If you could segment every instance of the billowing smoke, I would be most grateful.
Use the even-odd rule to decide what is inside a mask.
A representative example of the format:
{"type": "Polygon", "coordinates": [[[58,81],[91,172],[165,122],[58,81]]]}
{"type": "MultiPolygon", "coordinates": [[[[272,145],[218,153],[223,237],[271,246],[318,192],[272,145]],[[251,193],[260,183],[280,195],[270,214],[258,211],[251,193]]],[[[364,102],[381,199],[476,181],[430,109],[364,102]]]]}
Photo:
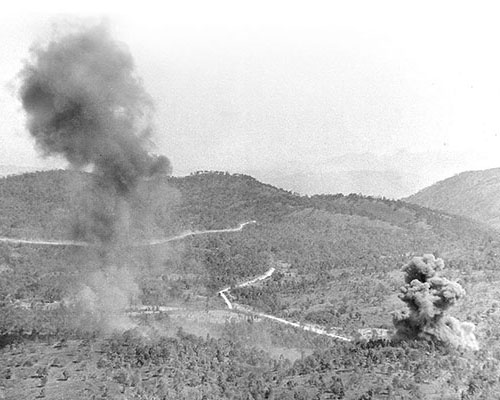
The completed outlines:
{"type": "Polygon", "coordinates": [[[133,60],[126,48],[113,41],[105,27],[101,25],[64,36],[44,47],[36,47],[31,50],[32,59],[27,63],[21,73],[22,83],[20,94],[23,106],[28,115],[28,127],[43,152],[48,155],[63,155],[72,165],[80,167],[92,164],[96,172],[106,179],[120,193],[127,193],[136,186],[138,179],[159,171],[168,172],[170,165],[165,157],[152,156],[147,152],[148,140],[152,132],[151,120],[153,104],[135,73],[133,60]]]}
{"type": "Polygon", "coordinates": [[[138,286],[135,282],[135,272],[127,265],[124,247],[115,252],[117,244],[128,241],[131,209],[140,181],[156,174],[167,174],[172,171],[167,157],[150,154],[151,147],[153,104],[136,73],[132,57],[125,46],[114,41],[104,25],[77,29],[55,36],[49,44],[32,47],[30,57],[19,74],[20,79],[19,96],[27,116],[27,127],[41,152],[47,156],[60,156],[67,160],[72,167],[78,169],[90,167],[93,172],[92,184],[78,197],[79,202],[72,231],[75,238],[99,242],[100,269],[88,271],[86,282],[81,282],[83,289],[77,292],[76,301],[102,320],[104,328],[125,328],[130,322],[122,316],[132,297],[137,297],[138,286]]]}
{"type": "Polygon", "coordinates": [[[98,326],[99,330],[105,333],[109,333],[115,331],[122,331],[135,328],[137,325],[125,312],[131,305],[137,304],[140,291],[132,270],[113,266],[109,266],[104,270],[93,271],[89,276],[87,282],[82,284],[79,288],[64,299],[64,303],[68,306],[77,308],[80,312],[79,316],[87,326],[98,326]]]}
{"type": "MultiPolygon", "coordinates": [[[[103,24],[57,37],[46,46],[36,46],[31,49],[31,57],[20,73],[21,83],[19,94],[28,118],[27,127],[43,154],[63,156],[75,169],[91,165],[100,185],[117,198],[126,199],[135,189],[140,179],[160,173],[171,173],[170,161],[165,157],[154,155],[148,152],[151,145],[153,103],[136,74],[133,59],[126,48],[113,40],[103,24]]],[[[107,229],[98,226],[96,232],[106,232],[100,239],[108,242],[113,221],[118,218],[102,215],[102,210],[93,210],[94,215],[90,222],[102,225],[107,220],[107,229]]],[[[124,214],[122,201],[118,199],[115,214],[124,214]]]]}
{"type": "Polygon", "coordinates": [[[446,311],[465,295],[465,291],[460,284],[450,281],[446,278],[437,276],[437,272],[444,268],[444,263],[442,259],[437,259],[432,255],[425,255],[421,257],[415,257],[401,269],[405,274],[405,285],[401,288],[400,299],[409,307],[409,312],[394,316],[394,324],[397,330],[397,336],[404,338],[418,338],[434,340],[459,348],[464,348],[478,350],[478,344],[474,334],[475,326],[468,322],[462,322],[455,318],[446,314],[446,311]]]}

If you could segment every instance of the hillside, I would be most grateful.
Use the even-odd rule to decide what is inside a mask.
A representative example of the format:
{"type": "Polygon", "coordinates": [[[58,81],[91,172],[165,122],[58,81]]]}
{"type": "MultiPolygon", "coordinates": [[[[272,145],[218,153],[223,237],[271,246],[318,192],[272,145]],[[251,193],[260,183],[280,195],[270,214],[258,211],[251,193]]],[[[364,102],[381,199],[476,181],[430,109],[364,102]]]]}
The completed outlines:
{"type": "MultiPolygon", "coordinates": [[[[189,311],[180,323],[174,314],[140,319],[152,334],[132,330],[112,337],[102,336],[103,321],[95,321],[95,314],[73,309],[44,310],[12,308],[12,301],[65,301],[94,275],[105,282],[108,278],[101,273],[106,261],[95,250],[84,248],[29,246],[0,243],[0,336],[2,345],[20,343],[15,352],[4,346],[0,358],[6,359],[2,384],[20,398],[35,398],[41,389],[20,383],[40,365],[52,365],[55,356],[70,376],[66,383],[58,366],[50,368],[48,391],[75,390],[78,399],[88,398],[90,393],[117,399],[121,390],[129,396],[151,396],[162,384],[171,398],[248,398],[241,390],[257,398],[420,398],[456,398],[473,390],[487,397],[497,389],[499,359],[489,351],[500,343],[496,330],[500,321],[497,288],[500,282],[500,238],[497,232],[478,222],[404,202],[357,195],[302,196],[262,183],[249,176],[206,171],[181,178],[164,177],[143,181],[130,203],[130,243],[192,230],[228,228],[249,220],[258,221],[235,234],[198,235],[166,246],[121,249],[113,258],[120,273],[111,277],[132,287],[137,302],[144,305],[166,305],[189,311]],[[453,312],[458,318],[476,323],[482,351],[470,355],[426,343],[342,343],[264,321],[242,318],[230,313],[226,318],[211,318],[209,312],[228,312],[217,291],[267,271],[271,265],[278,268],[272,279],[257,286],[232,291],[239,303],[288,320],[320,324],[350,336],[363,327],[392,329],[392,312],[405,308],[396,295],[404,280],[399,270],[413,255],[436,253],[446,261],[448,278],[459,280],[469,295],[453,312]],[[68,344],[54,349],[43,341],[65,340],[68,344]],[[86,380],[91,375],[97,384],[90,387],[86,380]],[[177,326],[200,337],[176,331],[177,326]]],[[[0,179],[0,236],[43,239],[68,239],[94,199],[104,203],[109,199],[90,180],[90,174],[67,171],[45,171],[0,179]]]]}
{"type": "MultiPolygon", "coordinates": [[[[436,252],[454,266],[476,270],[493,269],[500,266],[495,254],[500,253],[498,234],[484,225],[465,218],[451,215],[408,203],[357,195],[331,195],[301,196],[261,183],[249,176],[210,172],[195,174],[181,178],[160,178],[143,182],[131,203],[130,234],[132,241],[169,236],[187,229],[217,229],[236,226],[242,221],[256,220],[258,225],[245,229],[240,235],[193,238],[182,256],[196,260],[210,272],[214,289],[229,282],[265,271],[268,258],[279,259],[289,263],[309,280],[321,279],[326,267],[334,276],[344,267],[348,276],[357,274],[359,270],[388,271],[396,269],[413,254],[436,252]],[[220,275],[218,269],[228,269],[220,275]],[[240,262],[241,268],[234,267],[240,262]]],[[[72,239],[74,227],[86,212],[91,197],[106,201],[106,196],[90,185],[90,174],[59,170],[14,176],[0,179],[0,236],[39,239],[72,239]]],[[[54,250],[44,249],[45,254],[54,250]]]]}
{"type": "MultiPolygon", "coordinates": [[[[487,226],[469,219],[451,215],[407,202],[352,194],[301,196],[258,181],[250,176],[217,172],[202,172],[183,177],[156,178],[142,182],[135,196],[131,200],[131,229],[136,238],[167,235],[187,228],[214,229],[228,227],[253,218],[262,224],[274,224],[292,220],[300,221],[304,216],[321,211],[345,221],[354,218],[367,220],[365,225],[384,231],[386,227],[402,229],[411,240],[429,242],[430,238],[447,246],[471,247],[471,243],[476,244],[493,234],[487,226]]],[[[90,174],[71,171],[58,170],[23,174],[0,179],[0,235],[18,237],[56,239],[70,239],[72,225],[80,214],[84,213],[92,199],[107,201],[106,194],[90,184],[90,174]]]]}
{"type": "Polygon", "coordinates": [[[406,198],[405,201],[434,209],[468,217],[484,223],[496,229],[500,229],[500,168],[478,171],[472,171],[464,172],[444,180],[424,189],[413,195],[406,198]]]}
{"type": "MultiPolygon", "coordinates": [[[[181,178],[160,178],[143,182],[131,202],[130,221],[130,236],[133,241],[169,236],[187,229],[217,229],[236,226],[242,221],[255,220],[259,223],[237,235],[193,238],[183,254],[185,258],[194,259],[210,272],[214,290],[224,284],[265,271],[268,258],[279,259],[289,263],[309,280],[320,279],[326,268],[336,275],[340,268],[346,268],[348,275],[356,275],[359,270],[388,271],[396,269],[413,254],[437,252],[450,263],[462,269],[481,270],[498,268],[500,264],[495,255],[500,253],[498,234],[481,223],[404,202],[354,195],[331,195],[301,196],[259,182],[250,176],[211,172],[195,174],[181,178]],[[218,269],[228,269],[222,275],[218,269]],[[240,262],[241,268],[234,267],[240,262]]],[[[106,203],[106,196],[90,184],[90,174],[65,171],[48,171],[0,179],[0,236],[39,239],[72,239],[75,225],[84,217],[91,197],[106,203]]],[[[56,251],[44,248],[46,254],[56,251]]]]}

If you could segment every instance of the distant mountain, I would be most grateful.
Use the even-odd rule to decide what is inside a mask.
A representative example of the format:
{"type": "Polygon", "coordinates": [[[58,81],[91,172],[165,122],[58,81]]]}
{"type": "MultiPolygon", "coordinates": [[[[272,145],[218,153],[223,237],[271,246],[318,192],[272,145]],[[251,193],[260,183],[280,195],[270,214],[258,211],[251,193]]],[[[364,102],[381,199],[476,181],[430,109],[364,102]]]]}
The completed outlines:
{"type": "Polygon", "coordinates": [[[500,230],[500,168],[495,168],[486,170],[464,172],[430,186],[405,199],[405,201],[424,206],[475,219],[500,230]]]}
{"type": "Polygon", "coordinates": [[[456,154],[436,151],[432,152],[413,153],[403,150],[391,154],[379,155],[370,152],[360,153],[349,153],[326,160],[320,160],[311,166],[305,163],[289,164],[282,167],[248,170],[244,172],[266,183],[302,194],[315,194],[338,193],[348,194],[352,193],[396,199],[408,196],[429,185],[467,167],[470,163],[466,158],[456,154]]]}
{"type": "Polygon", "coordinates": [[[418,179],[409,179],[396,170],[362,170],[330,171],[331,172],[323,171],[299,172],[288,174],[278,171],[271,171],[255,172],[254,175],[264,182],[268,182],[279,187],[299,193],[304,194],[326,194],[339,193],[348,194],[353,193],[391,198],[399,198],[418,189],[418,179]]]}

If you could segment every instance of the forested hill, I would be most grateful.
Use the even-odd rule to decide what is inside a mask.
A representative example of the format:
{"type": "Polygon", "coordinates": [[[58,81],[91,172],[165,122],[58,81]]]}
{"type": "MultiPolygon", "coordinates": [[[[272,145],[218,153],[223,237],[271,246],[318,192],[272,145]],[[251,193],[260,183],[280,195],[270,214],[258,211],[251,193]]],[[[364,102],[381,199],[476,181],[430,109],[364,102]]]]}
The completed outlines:
{"type": "Polygon", "coordinates": [[[307,196],[303,196],[262,183],[247,175],[234,175],[216,172],[194,174],[180,178],[169,178],[168,183],[182,193],[182,202],[179,206],[180,214],[187,218],[191,218],[204,227],[213,228],[223,227],[245,219],[254,219],[260,222],[278,222],[301,211],[321,210],[333,214],[364,218],[367,225],[374,227],[389,226],[406,230],[408,234],[417,233],[424,234],[429,233],[455,241],[459,241],[476,244],[478,239],[482,241],[486,237],[497,237],[496,233],[484,224],[466,218],[445,213],[402,201],[354,194],[346,195],[339,194],[307,196]]]}
{"type": "MultiPolygon", "coordinates": [[[[322,210],[334,214],[364,217],[375,226],[380,222],[411,231],[431,231],[435,234],[455,240],[460,238],[474,241],[477,237],[495,235],[486,225],[461,217],[448,214],[403,201],[352,194],[346,196],[342,194],[303,196],[262,183],[247,175],[218,172],[198,172],[185,177],[156,178],[141,183],[138,194],[131,201],[135,212],[142,216],[147,215],[146,222],[153,226],[147,228],[155,233],[168,232],[186,227],[211,229],[231,226],[245,220],[255,219],[260,222],[279,222],[285,217],[304,210],[322,210]]],[[[88,205],[89,197],[106,200],[105,195],[90,184],[90,174],[72,171],[57,170],[29,173],[0,179],[0,234],[24,233],[32,237],[34,233],[60,238],[76,214],[82,212],[81,208],[88,205]]]]}
{"type": "MultiPolygon", "coordinates": [[[[386,254],[391,251],[398,255],[410,252],[427,252],[440,251],[444,257],[474,259],[476,263],[491,264],[499,242],[497,232],[478,222],[405,202],[352,194],[345,196],[340,194],[330,195],[303,196],[262,183],[247,175],[218,172],[200,172],[184,177],[159,177],[142,182],[137,193],[131,200],[131,236],[142,239],[167,236],[189,229],[212,229],[232,227],[246,220],[257,220],[261,226],[277,229],[285,225],[290,237],[302,230],[304,222],[317,233],[327,225],[320,240],[332,240],[337,236],[351,243],[347,247],[358,246],[361,253],[368,248],[378,249],[375,253],[386,254]]],[[[30,173],[0,179],[0,235],[23,238],[60,239],[71,239],[72,229],[76,218],[83,218],[96,200],[98,204],[113,204],[108,195],[90,182],[91,174],[72,171],[59,170],[30,173]]]]}
{"type": "MultiPolygon", "coordinates": [[[[215,331],[228,335],[234,348],[246,349],[256,343],[273,351],[306,345],[317,351],[294,365],[286,394],[278,398],[297,398],[291,392],[307,387],[312,393],[323,380],[334,370],[351,393],[335,397],[348,399],[375,398],[373,393],[404,393],[407,398],[458,398],[468,388],[480,388],[486,399],[498,391],[498,356],[488,349],[498,349],[500,266],[500,241],[498,232],[478,222],[404,202],[357,195],[335,195],[301,196],[260,182],[250,176],[204,171],[185,177],[158,177],[144,181],[129,199],[131,238],[165,237],[188,230],[235,227],[243,221],[257,220],[239,232],[193,236],[165,247],[130,248],[125,254],[116,254],[119,265],[133,267],[140,301],[144,305],[171,305],[218,311],[226,307],[217,291],[264,273],[272,266],[277,269],[272,277],[258,285],[230,291],[238,303],[280,318],[325,326],[351,337],[365,327],[392,329],[392,312],[405,309],[397,294],[404,280],[399,269],[415,255],[438,253],[446,262],[446,277],[461,282],[468,295],[453,311],[458,318],[475,323],[483,353],[464,357],[460,352],[453,358],[432,348],[406,353],[386,344],[360,351],[356,345],[324,342],[325,337],[305,336],[295,330],[262,321],[226,323],[215,331]],[[260,335],[250,340],[250,330],[260,335]]],[[[100,206],[115,210],[113,198],[86,173],[70,171],[50,171],[0,178],[0,236],[43,239],[70,239],[73,224],[100,206]]],[[[10,300],[37,299],[54,302],[70,297],[91,271],[101,268],[103,260],[92,249],[48,246],[25,246],[3,243],[0,247],[0,301],[9,306],[10,300]]],[[[0,337],[35,331],[82,338],[81,327],[65,314],[40,313],[35,309],[26,311],[6,306],[0,309],[0,337]]],[[[286,383],[268,373],[270,362],[235,352],[220,359],[222,365],[230,365],[228,372],[213,374],[245,391],[256,380],[252,376],[243,384],[230,374],[260,371],[263,377],[273,376],[274,386],[286,383]]],[[[205,365],[216,349],[213,341],[201,341],[196,345],[181,338],[172,346],[200,361],[178,359],[178,365],[205,365]]],[[[143,344],[126,342],[121,349],[129,354],[163,354],[162,346],[150,351],[143,344]]],[[[115,346],[105,353],[122,359],[116,367],[125,369],[124,360],[115,346]]],[[[207,398],[238,398],[229,395],[207,398]]],[[[159,346],[171,345],[162,340],[159,346]]],[[[306,394],[299,398],[314,398],[306,394]]]]}
{"type": "MultiPolygon", "coordinates": [[[[199,248],[195,256],[187,254],[186,258],[195,259],[210,274],[210,286],[213,290],[267,270],[269,258],[282,260],[292,265],[300,276],[313,281],[324,279],[325,271],[347,271],[349,276],[358,274],[360,270],[368,274],[395,271],[413,255],[437,253],[459,274],[475,271],[492,271],[500,268],[500,238],[498,232],[476,221],[404,202],[351,194],[346,196],[340,194],[330,195],[302,196],[260,182],[250,176],[217,172],[203,172],[184,177],[158,177],[141,182],[137,191],[130,199],[130,238],[139,240],[166,237],[188,230],[216,229],[234,227],[243,221],[256,220],[258,224],[249,226],[237,235],[208,236],[194,240],[199,248]]],[[[74,223],[92,213],[95,208],[106,207],[113,211],[113,198],[93,181],[88,173],[58,170],[32,173],[0,179],[0,236],[28,239],[72,239],[74,223]]]]}
{"type": "Polygon", "coordinates": [[[487,224],[497,229],[500,229],[500,168],[496,168],[485,170],[464,172],[439,182],[422,190],[406,199],[406,201],[428,207],[472,218],[487,224]]]}

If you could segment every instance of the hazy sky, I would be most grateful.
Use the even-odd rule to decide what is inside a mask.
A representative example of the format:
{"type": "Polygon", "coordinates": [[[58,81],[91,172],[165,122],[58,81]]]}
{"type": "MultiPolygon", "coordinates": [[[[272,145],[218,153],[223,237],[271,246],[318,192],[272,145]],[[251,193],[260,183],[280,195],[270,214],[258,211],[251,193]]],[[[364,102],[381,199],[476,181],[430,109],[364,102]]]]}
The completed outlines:
{"type": "Polygon", "coordinates": [[[136,7],[124,8],[120,3],[89,1],[72,8],[63,2],[19,3],[16,9],[4,10],[0,18],[0,89],[0,164],[34,165],[39,166],[51,164],[38,158],[24,126],[24,117],[14,93],[16,75],[33,41],[47,41],[54,23],[85,17],[91,22],[105,17],[115,38],[128,45],[147,89],[156,101],[157,149],[171,159],[177,174],[199,169],[240,171],[264,169],[292,169],[320,164],[347,153],[369,153],[386,156],[402,150],[419,153],[435,153],[452,160],[457,173],[463,169],[500,167],[500,57],[498,13],[493,2],[352,1],[338,2],[265,2],[251,1],[161,2],[146,7],[147,2],[136,2],[136,7]]]}

